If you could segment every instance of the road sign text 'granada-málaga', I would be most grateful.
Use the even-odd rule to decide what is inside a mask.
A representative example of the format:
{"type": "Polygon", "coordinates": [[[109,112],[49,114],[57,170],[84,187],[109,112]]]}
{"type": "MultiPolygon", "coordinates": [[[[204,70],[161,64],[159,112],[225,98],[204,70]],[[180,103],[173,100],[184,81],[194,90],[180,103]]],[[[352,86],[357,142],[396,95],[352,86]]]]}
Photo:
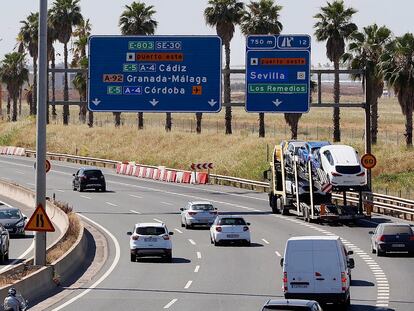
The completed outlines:
{"type": "Polygon", "coordinates": [[[91,36],[89,42],[89,81],[88,104],[89,109],[93,111],[129,112],[219,112],[221,108],[221,54],[222,48],[221,39],[217,36],[91,36]]]}
{"type": "Polygon", "coordinates": [[[269,112],[292,113],[301,113],[308,112],[310,100],[310,63],[311,41],[310,36],[306,35],[251,35],[247,37],[246,46],[246,111],[251,112],[269,112]]]}

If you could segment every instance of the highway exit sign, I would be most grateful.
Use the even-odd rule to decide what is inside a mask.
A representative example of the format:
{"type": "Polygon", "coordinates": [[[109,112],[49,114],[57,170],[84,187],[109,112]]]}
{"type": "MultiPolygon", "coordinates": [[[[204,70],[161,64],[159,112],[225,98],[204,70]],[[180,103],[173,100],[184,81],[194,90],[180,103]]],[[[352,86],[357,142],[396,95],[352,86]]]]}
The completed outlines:
{"type": "Polygon", "coordinates": [[[310,36],[306,35],[251,35],[247,37],[246,46],[246,112],[304,113],[309,111],[310,97],[310,63],[311,41],[310,36]]]}
{"type": "Polygon", "coordinates": [[[219,112],[221,108],[221,58],[222,46],[221,39],[217,36],[91,36],[89,42],[89,79],[88,108],[92,111],[125,112],[219,112]]]}

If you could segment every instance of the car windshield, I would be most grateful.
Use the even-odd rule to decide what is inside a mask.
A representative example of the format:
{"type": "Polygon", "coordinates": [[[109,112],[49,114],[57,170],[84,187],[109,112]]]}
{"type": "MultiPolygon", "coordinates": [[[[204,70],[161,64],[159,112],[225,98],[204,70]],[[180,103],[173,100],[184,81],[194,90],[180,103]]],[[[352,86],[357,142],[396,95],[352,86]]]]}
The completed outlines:
{"type": "Polygon", "coordinates": [[[18,210],[0,210],[0,219],[20,219],[21,217],[21,216],[18,210]]]}
{"type": "Polygon", "coordinates": [[[413,234],[412,230],[409,226],[401,225],[390,225],[388,226],[384,226],[383,233],[385,235],[405,234],[409,234],[409,235],[413,234]]]}
{"type": "Polygon", "coordinates": [[[165,229],[162,227],[138,227],[136,231],[137,234],[142,235],[161,235],[166,233],[165,229]]]}
{"type": "Polygon", "coordinates": [[[354,166],[336,166],[336,168],[335,168],[338,173],[345,174],[356,174],[361,172],[361,167],[358,165],[354,166]]]}
{"type": "Polygon", "coordinates": [[[219,220],[219,225],[246,225],[246,222],[241,218],[223,218],[219,220]]]}
{"type": "Polygon", "coordinates": [[[197,205],[192,205],[191,209],[194,210],[205,211],[214,210],[214,207],[210,204],[195,204],[197,205]]]}
{"type": "Polygon", "coordinates": [[[85,170],[84,173],[85,176],[92,177],[99,177],[103,175],[101,171],[99,170],[85,170]]]}

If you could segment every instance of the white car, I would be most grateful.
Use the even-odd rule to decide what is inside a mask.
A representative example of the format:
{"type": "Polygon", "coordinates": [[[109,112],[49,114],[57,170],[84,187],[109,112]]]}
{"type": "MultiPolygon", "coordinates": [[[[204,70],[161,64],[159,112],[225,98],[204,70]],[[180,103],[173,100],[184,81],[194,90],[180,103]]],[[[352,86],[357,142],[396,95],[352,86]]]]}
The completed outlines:
{"type": "Polygon", "coordinates": [[[133,231],[127,233],[130,237],[130,251],[131,261],[134,262],[140,257],[148,257],[159,256],[164,258],[168,262],[172,262],[172,244],[170,236],[173,235],[173,232],[169,232],[165,224],[156,222],[157,223],[141,223],[135,224],[133,231]]]}
{"type": "Polygon", "coordinates": [[[249,227],[250,223],[248,223],[240,216],[222,215],[218,215],[213,224],[210,228],[210,239],[212,244],[217,245],[223,242],[240,242],[245,244],[249,246],[251,242],[250,230],[249,227]]]}
{"type": "Polygon", "coordinates": [[[345,145],[328,145],[320,148],[318,157],[322,169],[326,172],[329,182],[334,186],[361,186],[366,184],[365,171],[361,165],[359,156],[353,147],[345,145]]]}
{"type": "Polygon", "coordinates": [[[181,211],[181,226],[187,228],[192,227],[195,225],[206,225],[211,226],[215,219],[217,215],[217,210],[210,202],[206,201],[197,201],[193,202],[188,202],[186,206],[180,209],[181,211]]]}

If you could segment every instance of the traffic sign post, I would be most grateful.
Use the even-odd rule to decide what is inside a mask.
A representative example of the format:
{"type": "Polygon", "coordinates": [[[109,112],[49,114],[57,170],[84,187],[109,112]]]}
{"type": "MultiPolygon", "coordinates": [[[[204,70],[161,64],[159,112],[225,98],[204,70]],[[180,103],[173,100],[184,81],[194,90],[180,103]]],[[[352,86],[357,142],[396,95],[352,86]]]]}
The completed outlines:
{"type": "Polygon", "coordinates": [[[304,113],[309,111],[310,97],[310,63],[311,41],[310,36],[306,35],[251,35],[247,37],[246,46],[246,112],[304,113]]]}
{"type": "Polygon", "coordinates": [[[219,112],[221,108],[221,56],[222,46],[221,39],[217,36],[92,36],[89,40],[89,79],[88,108],[92,111],[133,112],[219,112]]]}

